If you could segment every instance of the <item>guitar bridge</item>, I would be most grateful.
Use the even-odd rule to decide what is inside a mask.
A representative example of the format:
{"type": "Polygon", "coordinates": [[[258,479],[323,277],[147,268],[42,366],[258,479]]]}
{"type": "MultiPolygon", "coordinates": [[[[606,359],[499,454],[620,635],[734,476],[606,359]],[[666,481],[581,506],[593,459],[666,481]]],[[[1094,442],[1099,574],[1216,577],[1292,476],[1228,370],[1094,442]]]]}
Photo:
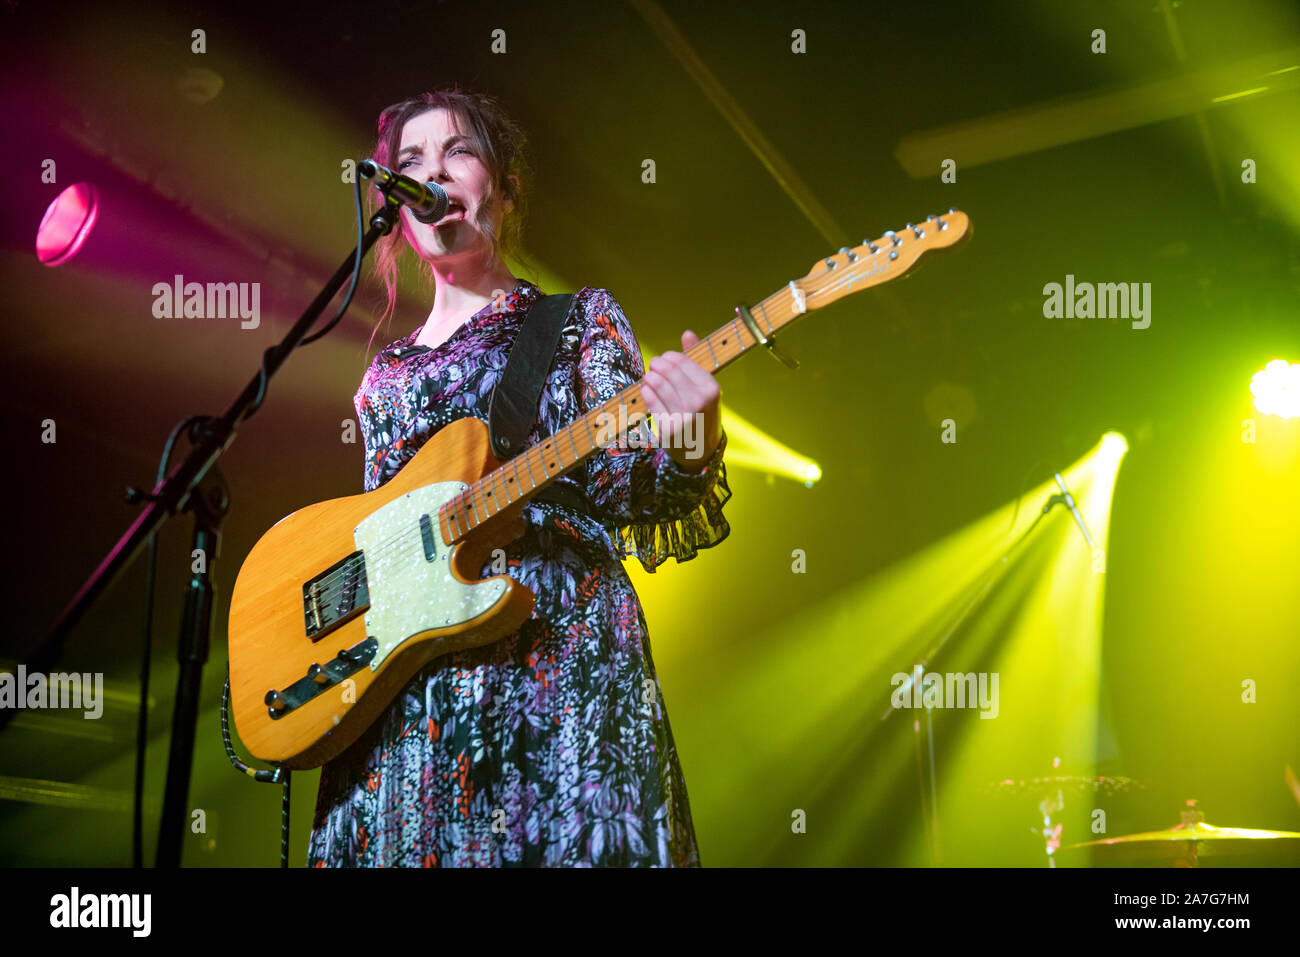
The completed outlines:
{"type": "Polygon", "coordinates": [[[336,657],[324,665],[317,663],[310,666],[306,675],[282,691],[272,689],[266,693],[265,700],[271,719],[280,719],[368,665],[378,651],[378,642],[373,638],[368,638],[356,645],[340,651],[336,657]]]}

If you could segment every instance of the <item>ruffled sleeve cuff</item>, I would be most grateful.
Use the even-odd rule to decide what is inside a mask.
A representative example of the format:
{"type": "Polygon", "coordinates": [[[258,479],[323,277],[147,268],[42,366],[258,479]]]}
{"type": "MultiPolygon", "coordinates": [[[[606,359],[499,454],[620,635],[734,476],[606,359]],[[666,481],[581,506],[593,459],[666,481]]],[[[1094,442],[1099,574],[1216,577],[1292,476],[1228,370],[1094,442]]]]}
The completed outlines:
{"type": "Polygon", "coordinates": [[[713,547],[729,536],[730,527],[721,509],[731,496],[723,457],[728,438],[724,429],[717,447],[701,471],[690,473],[683,471],[665,449],[655,449],[655,511],[662,516],[658,520],[639,522],[619,527],[614,532],[615,550],[622,559],[634,553],[647,571],[652,573],[671,556],[683,563],[695,557],[699,549],[713,547]]]}

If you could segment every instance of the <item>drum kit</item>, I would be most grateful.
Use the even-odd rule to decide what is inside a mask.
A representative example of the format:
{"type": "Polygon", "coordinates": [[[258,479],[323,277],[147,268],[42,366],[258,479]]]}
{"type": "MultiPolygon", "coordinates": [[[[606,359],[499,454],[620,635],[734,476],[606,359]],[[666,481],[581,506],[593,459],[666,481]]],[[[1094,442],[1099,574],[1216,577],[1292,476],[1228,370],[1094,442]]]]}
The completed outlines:
{"type": "Polygon", "coordinates": [[[1159,866],[1185,867],[1244,865],[1253,866],[1294,866],[1300,863],[1300,832],[1213,826],[1205,822],[1205,816],[1194,800],[1185,801],[1180,823],[1168,829],[1107,838],[1061,846],[1062,823],[1053,823],[1052,816],[1064,808],[1067,794],[1111,796],[1145,788],[1132,778],[1114,777],[1053,776],[1021,780],[1005,780],[989,785],[989,792],[1007,797],[1035,799],[1042,821],[1031,829],[1043,838],[1049,867],[1057,867],[1058,856],[1064,866],[1088,867],[1159,866]]]}

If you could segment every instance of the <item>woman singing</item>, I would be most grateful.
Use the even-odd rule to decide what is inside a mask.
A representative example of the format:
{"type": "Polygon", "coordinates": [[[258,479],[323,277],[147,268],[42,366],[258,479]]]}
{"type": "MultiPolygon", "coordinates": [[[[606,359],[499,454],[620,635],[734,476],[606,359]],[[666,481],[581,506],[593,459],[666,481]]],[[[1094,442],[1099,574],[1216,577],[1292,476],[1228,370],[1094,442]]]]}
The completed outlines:
{"type": "MultiPolygon", "coordinates": [[[[728,498],[718,387],[712,376],[679,352],[667,351],[645,369],[639,345],[619,304],[606,289],[586,287],[578,291],[542,394],[530,446],[637,382],[660,430],[658,447],[630,443],[600,451],[566,476],[590,507],[535,501],[525,506],[526,534],[502,546],[510,575],[537,595],[532,615],[518,631],[492,644],[441,656],[416,675],[376,724],[323,770],[307,858],[310,866],[698,866],[699,859],[684,779],[657,679],[642,608],[620,560],[633,552],[649,572],[671,556],[682,562],[725,539],[730,530],[721,510],[728,498]],[[696,442],[674,441],[680,417],[704,424],[696,442]]],[[[464,415],[488,421],[489,402],[524,316],[543,291],[510,273],[503,256],[517,253],[528,182],[524,135],[491,96],[446,89],[392,105],[380,115],[375,160],[422,182],[436,181],[450,196],[449,214],[436,225],[422,224],[403,209],[401,228],[379,242],[376,267],[388,290],[388,316],[395,304],[396,258],[408,245],[433,281],[433,301],[425,324],[377,353],[354,398],[365,443],[364,490],[371,491],[391,479],[433,433],[464,415]]],[[[699,341],[688,329],[681,337],[684,351],[699,341]]]]}

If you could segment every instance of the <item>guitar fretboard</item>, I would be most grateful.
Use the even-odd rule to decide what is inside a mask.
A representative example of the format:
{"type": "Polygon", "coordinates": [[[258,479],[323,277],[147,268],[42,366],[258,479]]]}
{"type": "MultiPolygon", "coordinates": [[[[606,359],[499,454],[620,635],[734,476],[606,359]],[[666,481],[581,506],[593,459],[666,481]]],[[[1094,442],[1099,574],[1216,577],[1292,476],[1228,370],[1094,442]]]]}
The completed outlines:
{"type": "MultiPolygon", "coordinates": [[[[649,415],[639,381],[597,406],[545,440],[472,483],[464,492],[445,503],[438,514],[445,540],[452,544],[502,511],[535,494],[641,424],[649,415]]],[[[738,316],[695,344],[684,353],[691,361],[714,374],[759,343],[738,316]]],[[[791,292],[786,289],[762,301],[750,311],[764,336],[771,336],[798,315],[791,292]]]]}

